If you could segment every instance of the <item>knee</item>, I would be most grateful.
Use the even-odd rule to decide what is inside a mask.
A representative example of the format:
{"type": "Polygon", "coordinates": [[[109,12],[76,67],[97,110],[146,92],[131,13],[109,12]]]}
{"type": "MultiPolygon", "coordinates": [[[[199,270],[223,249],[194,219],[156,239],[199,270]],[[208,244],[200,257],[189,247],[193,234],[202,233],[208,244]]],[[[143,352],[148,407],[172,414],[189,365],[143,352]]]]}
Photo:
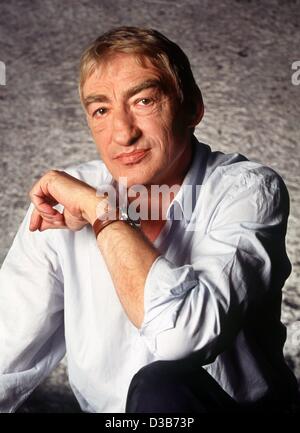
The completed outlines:
{"type": "Polygon", "coordinates": [[[130,387],[152,389],[158,386],[160,386],[164,383],[170,380],[170,370],[169,373],[165,361],[156,361],[143,367],[134,375],[131,381],[130,387]]]}
{"type": "Polygon", "coordinates": [[[162,408],[170,398],[170,395],[174,395],[174,389],[175,383],[168,371],[165,361],[157,361],[141,368],[133,377],[130,384],[127,396],[126,409],[126,413],[156,412],[162,411],[162,408]]]}

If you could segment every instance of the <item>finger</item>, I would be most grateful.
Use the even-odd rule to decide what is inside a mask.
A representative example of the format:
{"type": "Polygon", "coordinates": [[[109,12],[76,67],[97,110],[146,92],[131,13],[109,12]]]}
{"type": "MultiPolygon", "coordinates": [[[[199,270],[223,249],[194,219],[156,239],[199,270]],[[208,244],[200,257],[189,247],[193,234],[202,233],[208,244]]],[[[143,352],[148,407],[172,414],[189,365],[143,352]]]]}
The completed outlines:
{"type": "Polygon", "coordinates": [[[53,222],[52,223],[44,220],[43,219],[40,228],[40,230],[41,232],[46,230],[49,229],[64,229],[68,227],[64,224],[64,222],[55,221],[53,222]]]}
{"type": "Polygon", "coordinates": [[[47,176],[42,177],[33,187],[29,194],[32,202],[39,211],[46,213],[52,215],[57,211],[52,207],[58,203],[51,195],[48,190],[46,178],[47,176]]]}
{"type": "Polygon", "coordinates": [[[31,215],[29,226],[29,230],[32,231],[38,230],[39,229],[42,222],[42,218],[41,216],[36,209],[34,209],[31,215]]]}
{"type": "Polygon", "coordinates": [[[55,215],[58,211],[54,209],[50,203],[48,203],[48,198],[42,197],[35,195],[35,199],[31,201],[33,201],[33,203],[40,213],[43,213],[49,215],[55,215]]]}
{"type": "MultiPolygon", "coordinates": [[[[65,227],[65,224],[64,215],[56,211],[55,215],[51,216],[47,214],[42,214],[36,209],[34,209],[32,213],[29,226],[29,230],[31,231],[40,230],[43,224],[41,223],[49,223],[49,225],[54,226],[53,228],[65,227]]],[[[46,227],[49,228],[51,227],[46,227]]]]}
{"type": "Polygon", "coordinates": [[[65,228],[66,226],[66,222],[63,214],[60,214],[58,211],[57,214],[54,216],[48,216],[40,215],[42,216],[42,220],[40,228],[41,232],[42,231],[46,229],[53,228],[65,228]]]}
{"type": "Polygon", "coordinates": [[[47,213],[39,211],[38,212],[44,220],[51,221],[49,222],[58,221],[63,221],[64,219],[64,215],[59,212],[55,210],[54,209],[55,213],[51,215],[47,213]]]}
{"type": "Polygon", "coordinates": [[[63,224],[65,223],[63,219],[64,218],[56,219],[49,217],[42,217],[42,221],[48,222],[50,224],[54,224],[56,225],[63,224]]]}
{"type": "Polygon", "coordinates": [[[52,205],[48,203],[44,199],[43,203],[41,200],[43,200],[39,198],[34,204],[41,214],[50,215],[56,215],[57,211],[59,213],[56,209],[53,209],[52,205]],[[40,204],[35,204],[38,203],[40,204]]]}

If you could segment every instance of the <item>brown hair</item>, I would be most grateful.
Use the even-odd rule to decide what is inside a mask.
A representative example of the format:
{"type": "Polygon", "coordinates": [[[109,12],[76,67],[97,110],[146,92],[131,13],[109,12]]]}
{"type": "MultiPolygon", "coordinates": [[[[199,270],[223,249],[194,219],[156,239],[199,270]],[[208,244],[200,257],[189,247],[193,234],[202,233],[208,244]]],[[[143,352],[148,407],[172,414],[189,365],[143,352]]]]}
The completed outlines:
{"type": "Polygon", "coordinates": [[[203,104],[201,92],[195,81],[188,58],[179,46],[154,29],[149,29],[134,27],[123,26],[111,30],[98,37],[84,52],[81,57],[80,66],[79,92],[81,101],[83,101],[82,94],[83,85],[88,77],[93,73],[97,66],[114,54],[120,52],[134,54],[137,56],[137,60],[143,65],[146,57],[160,72],[163,82],[169,89],[175,91],[179,101],[189,110],[194,111],[196,102],[200,102],[203,104]]]}

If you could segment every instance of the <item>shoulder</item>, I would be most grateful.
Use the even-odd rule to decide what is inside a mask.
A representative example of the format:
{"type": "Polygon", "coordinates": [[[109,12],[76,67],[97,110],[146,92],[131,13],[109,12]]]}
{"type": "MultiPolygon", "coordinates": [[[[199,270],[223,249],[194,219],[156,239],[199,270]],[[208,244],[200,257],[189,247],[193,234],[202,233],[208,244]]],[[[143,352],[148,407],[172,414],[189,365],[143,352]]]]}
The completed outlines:
{"type": "Polygon", "coordinates": [[[213,189],[216,194],[219,191],[225,193],[230,196],[234,195],[240,192],[252,189],[257,189],[273,191],[286,189],[284,182],[280,174],[270,167],[258,162],[248,160],[244,155],[237,153],[225,154],[221,152],[213,152],[208,152],[205,175],[203,180],[203,184],[206,188],[213,189]]]}
{"type": "Polygon", "coordinates": [[[206,161],[206,168],[200,190],[199,203],[205,203],[205,208],[208,215],[221,216],[222,220],[227,218],[229,222],[234,218],[241,218],[245,220],[266,221],[276,217],[280,218],[288,216],[289,210],[289,197],[287,189],[281,176],[273,169],[266,165],[254,161],[250,161],[240,153],[228,154],[208,150],[206,161]]]}

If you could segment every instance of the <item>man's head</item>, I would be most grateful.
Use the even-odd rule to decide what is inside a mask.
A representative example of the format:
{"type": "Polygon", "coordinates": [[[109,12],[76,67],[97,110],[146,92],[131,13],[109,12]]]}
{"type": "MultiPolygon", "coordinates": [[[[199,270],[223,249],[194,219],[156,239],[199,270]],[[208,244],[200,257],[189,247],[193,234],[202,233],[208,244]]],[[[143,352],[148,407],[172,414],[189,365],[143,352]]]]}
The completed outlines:
{"type": "Polygon", "coordinates": [[[132,27],[120,27],[99,37],[83,54],[81,59],[79,88],[81,100],[86,110],[88,122],[101,157],[114,177],[127,176],[129,184],[136,183],[150,184],[156,182],[174,182],[172,177],[180,167],[188,163],[190,142],[195,125],[199,123],[203,115],[203,105],[201,93],[194,79],[188,59],[180,48],[157,31],[132,27]],[[133,154],[131,160],[128,154],[140,150],[145,151],[145,155],[133,154]],[[118,157],[125,152],[125,157],[118,157]]]}

